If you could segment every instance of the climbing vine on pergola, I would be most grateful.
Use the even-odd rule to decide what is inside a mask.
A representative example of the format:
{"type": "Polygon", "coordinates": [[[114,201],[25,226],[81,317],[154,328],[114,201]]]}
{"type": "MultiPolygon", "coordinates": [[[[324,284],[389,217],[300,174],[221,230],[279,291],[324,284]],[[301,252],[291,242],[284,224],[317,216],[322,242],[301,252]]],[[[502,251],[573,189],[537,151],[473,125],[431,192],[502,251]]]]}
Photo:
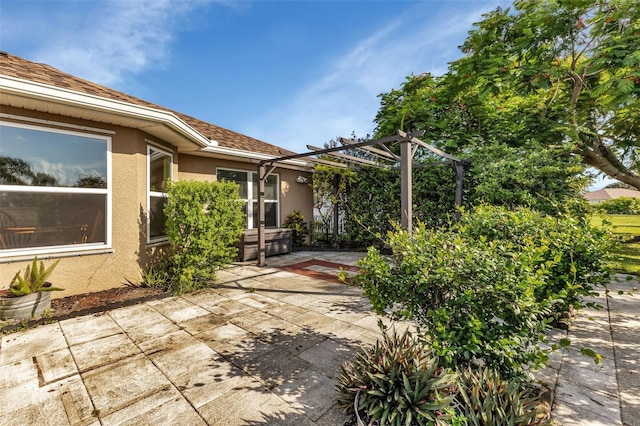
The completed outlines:
{"type": "Polygon", "coordinates": [[[401,174],[401,224],[411,235],[413,222],[412,203],[412,171],[414,166],[423,166],[413,161],[415,155],[419,147],[424,148],[436,155],[447,160],[446,164],[453,164],[456,170],[456,185],[455,204],[459,207],[462,203],[463,179],[464,166],[467,160],[462,160],[446,153],[419,139],[425,131],[412,132],[408,133],[398,130],[396,135],[363,142],[358,142],[341,137],[342,146],[322,149],[317,147],[307,146],[311,151],[304,153],[285,156],[262,161],[258,163],[258,266],[264,266],[266,254],[264,197],[266,180],[276,167],[277,163],[282,161],[306,158],[313,163],[330,165],[336,167],[346,167],[356,169],[362,166],[388,167],[399,166],[401,174]],[[357,150],[366,152],[367,156],[375,159],[360,158],[344,152],[350,150],[357,150]],[[400,143],[400,155],[395,153],[386,146],[390,143],[400,143]],[[327,157],[337,158],[341,162],[329,161],[327,157]]]}

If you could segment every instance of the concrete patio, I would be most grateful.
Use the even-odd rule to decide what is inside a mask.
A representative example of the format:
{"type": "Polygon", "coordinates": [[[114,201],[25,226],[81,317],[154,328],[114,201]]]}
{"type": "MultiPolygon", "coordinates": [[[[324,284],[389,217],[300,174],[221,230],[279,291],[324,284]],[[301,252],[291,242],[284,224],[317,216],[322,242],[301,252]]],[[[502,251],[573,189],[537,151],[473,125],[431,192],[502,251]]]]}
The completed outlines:
{"type": "MultiPolygon", "coordinates": [[[[363,254],[302,252],[267,259],[270,267],[260,268],[249,264],[237,264],[224,271],[211,289],[180,297],[165,298],[102,313],[70,319],[3,336],[0,342],[0,425],[110,425],[114,424],[247,425],[341,425],[349,418],[335,408],[336,378],[341,363],[352,356],[362,344],[373,343],[378,335],[378,319],[359,290],[333,280],[339,264],[350,268],[363,254]]],[[[556,356],[551,367],[542,374],[549,382],[557,382],[556,403],[552,412],[560,424],[601,425],[640,425],[639,307],[640,297],[613,295],[608,301],[609,310],[586,311],[569,334],[572,349],[556,356]],[[605,364],[599,367],[578,352],[582,344],[603,353],[605,364]]],[[[625,290],[639,285],[635,280],[613,285],[625,290]]]]}

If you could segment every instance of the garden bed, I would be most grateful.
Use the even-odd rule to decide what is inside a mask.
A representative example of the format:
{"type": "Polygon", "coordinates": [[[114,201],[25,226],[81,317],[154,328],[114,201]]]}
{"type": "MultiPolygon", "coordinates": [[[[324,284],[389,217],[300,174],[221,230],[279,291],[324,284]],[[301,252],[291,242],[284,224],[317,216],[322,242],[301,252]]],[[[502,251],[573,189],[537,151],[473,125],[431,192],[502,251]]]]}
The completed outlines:
{"type": "Polygon", "coordinates": [[[85,315],[92,314],[141,303],[151,300],[170,296],[163,289],[133,286],[126,286],[101,291],[69,296],[51,300],[51,308],[43,318],[35,319],[27,322],[11,321],[0,322],[0,332],[8,332],[17,330],[23,328],[85,315]]]}

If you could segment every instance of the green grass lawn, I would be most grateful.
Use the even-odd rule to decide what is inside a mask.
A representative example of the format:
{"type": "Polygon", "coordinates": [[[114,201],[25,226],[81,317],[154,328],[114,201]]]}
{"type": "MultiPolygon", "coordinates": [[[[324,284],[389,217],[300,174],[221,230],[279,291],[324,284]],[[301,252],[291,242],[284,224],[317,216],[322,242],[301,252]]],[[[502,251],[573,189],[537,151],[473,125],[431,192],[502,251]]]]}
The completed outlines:
{"type": "Polygon", "coordinates": [[[604,219],[611,223],[611,228],[614,234],[624,234],[632,236],[640,236],[640,215],[611,215],[595,214],[592,218],[592,223],[597,226],[601,226],[604,219]]]}
{"type": "MultiPolygon", "coordinates": [[[[605,217],[607,221],[611,223],[611,228],[614,234],[622,236],[625,239],[640,236],[640,215],[594,215],[592,218],[592,223],[597,226],[602,226],[602,222],[605,217]]],[[[640,243],[621,243],[612,251],[616,259],[613,265],[614,269],[618,272],[640,275],[640,243]]]]}
{"type": "Polygon", "coordinates": [[[640,243],[627,243],[625,244],[620,244],[613,252],[616,257],[616,261],[614,264],[614,269],[619,272],[637,275],[640,275],[640,243]]]}

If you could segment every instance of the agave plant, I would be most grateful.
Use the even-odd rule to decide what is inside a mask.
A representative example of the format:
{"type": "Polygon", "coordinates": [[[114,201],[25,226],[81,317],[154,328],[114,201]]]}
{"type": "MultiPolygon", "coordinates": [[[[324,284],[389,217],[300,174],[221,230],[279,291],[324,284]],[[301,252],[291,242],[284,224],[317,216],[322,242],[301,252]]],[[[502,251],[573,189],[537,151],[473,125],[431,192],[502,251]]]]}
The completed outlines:
{"type": "Polygon", "coordinates": [[[358,411],[365,412],[369,419],[378,421],[383,425],[417,425],[448,424],[450,409],[455,392],[456,374],[441,367],[427,345],[415,337],[408,330],[399,335],[394,329],[389,333],[383,332],[383,337],[376,342],[375,346],[363,349],[354,360],[342,365],[339,380],[339,406],[350,411],[355,399],[359,395],[358,411]]]}
{"type": "Polygon", "coordinates": [[[51,283],[47,282],[47,279],[53,271],[60,261],[57,261],[46,269],[43,261],[40,261],[40,265],[37,264],[37,257],[34,257],[32,264],[27,266],[23,276],[20,275],[20,272],[16,273],[10,285],[10,292],[13,297],[23,296],[29,294],[44,291],[60,291],[64,289],[51,286],[51,283]]]}
{"type": "Polygon", "coordinates": [[[459,392],[456,398],[458,403],[457,409],[460,414],[466,417],[466,423],[470,426],[503,426],[538,425],[544,422],[538,414],[538,408],[540,401],[539,393],[537,389],[521,383],[502,379],[499,373],[488,368],[476,370],[468,368],[460,373],[460,381],[459,392]]]}

